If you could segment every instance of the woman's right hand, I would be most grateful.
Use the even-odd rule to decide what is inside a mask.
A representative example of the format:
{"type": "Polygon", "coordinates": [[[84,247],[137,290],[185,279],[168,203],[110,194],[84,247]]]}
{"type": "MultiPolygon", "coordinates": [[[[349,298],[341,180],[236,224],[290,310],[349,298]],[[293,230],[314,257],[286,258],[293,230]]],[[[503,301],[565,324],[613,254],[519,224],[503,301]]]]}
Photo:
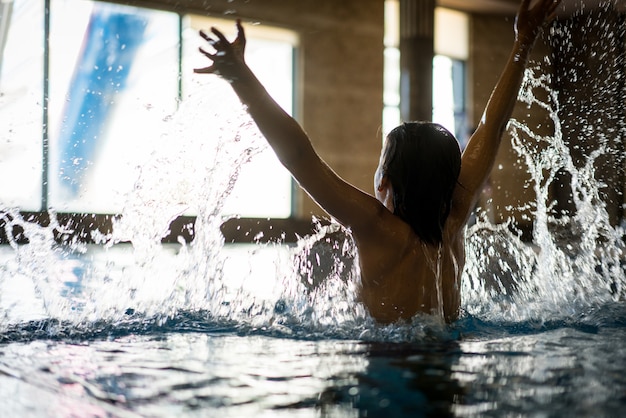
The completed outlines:
{"type": "Polygon", "coordinates": [[[237,30],[237,37],[232,43],[228,41],[222,33],[214,27],[210,30],[217,39],[202,31],[199,32],[200,36],[204,39],[217,51],[213,54],[200,47],[199,51],[213,62],[212,64],[204,68],[194,69],[194,73],[203,73],[216,74],[227,80],[232,81],[236,80],[241,74],[246,67],[244,56],[246,41],[244,30],[239,19],[236,24],[237,30]]]}
{"type": "Polygon", "coordinates": [[[532,47],[543,26],[554,18],[556,9],[562,0],[538,0],[534,7],[530,8],[531,0],[523,0],[518,11],[515,22],[515,30],[516,40],[524,46],[532,47]]]}

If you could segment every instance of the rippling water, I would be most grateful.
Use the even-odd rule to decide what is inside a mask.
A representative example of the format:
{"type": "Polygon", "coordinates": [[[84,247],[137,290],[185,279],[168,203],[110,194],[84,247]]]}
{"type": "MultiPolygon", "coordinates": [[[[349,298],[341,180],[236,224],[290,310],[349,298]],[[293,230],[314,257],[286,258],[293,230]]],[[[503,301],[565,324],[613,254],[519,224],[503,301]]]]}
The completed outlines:
{"type": "Polygon", "coordinates": [[[359,416],[492,416],[514,415],[535,416],[620,416],[626,403],[626,377],[624,373],[626,331],[625,327],[559,327],[530,331],[503,330],[498,326],[481,326],[481,331],[472,331],[469,319],[456,330],[468,335],[455,339],[395,342],[330,339],[295,339],[288,336],[270,335],[267,331],[239,332],[236,327],[197,331],[137,331],[123,336],[109,336],[83,340],[37,340],[0,345],[0,402],[3,416],[71,417],[78,416],[359,416]]]}

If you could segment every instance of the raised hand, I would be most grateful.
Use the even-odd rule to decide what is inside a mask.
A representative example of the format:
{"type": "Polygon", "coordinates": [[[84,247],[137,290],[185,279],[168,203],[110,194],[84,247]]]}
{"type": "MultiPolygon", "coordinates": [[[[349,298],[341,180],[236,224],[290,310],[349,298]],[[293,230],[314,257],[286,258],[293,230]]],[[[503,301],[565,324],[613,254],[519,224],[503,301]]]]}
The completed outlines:
{"type": "Polygon", "coordinates": [[[213,37],[203,31],[199,32],[200,36],[208,42],[214,49],[216,53],[211,53],[200,47],[199,51],[213,62],[211,65],[203,68],[194,69],[194,73],[205,73],[216,74],[230,81],[239,77],[241,73],[246,67],[244,56],[246,41],[244,30],[239,19],[236,24],[237,30],[237,37],[232,43],[228,41],[224,35],[217,29],[213,27],[211,30],[213,37]]]}
{"type": "Polygon", "coordinates": [[[515,20],[515,34],[518,41],[527,46],[532,46],[544,25],[552,20],[556,13],[556,9],[562,0],[538,0],[536,4],[530,9],[531,0],[523,0],[515,20]]]}

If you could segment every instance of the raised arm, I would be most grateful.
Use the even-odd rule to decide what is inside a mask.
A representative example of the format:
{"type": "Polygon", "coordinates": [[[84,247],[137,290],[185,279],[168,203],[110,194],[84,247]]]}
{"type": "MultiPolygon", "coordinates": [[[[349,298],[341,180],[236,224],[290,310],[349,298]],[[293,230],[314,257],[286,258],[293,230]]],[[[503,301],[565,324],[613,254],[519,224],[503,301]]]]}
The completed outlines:
{"type": "Polygon", "coordinates": [[[460,187],[456,188],[453,198],[453,209],[456,213],[457,219],[466,220],[473,209],[481,190],[493,167],[503,133],[511,116],[518,94],[530,53],[543,26],[553,18],[555,11],[561,0],[538,0],[534,6],[530,8],[531,0],[522,0],[515,22],[515,38],[512,50],[507,63],[493,91],[477,128],[466,147],[462,157],[462,165],[459,180],[460,187]]]}
{"type": "Polygon", "coordinates": [[[315,151],[307,135],[298,123],[291,117],[273,100],[245,62],[244,55],[246,39],[241,22],[237,21],[238,35],[231,44],[218,29],[212,28],[212,36],[201,31],[200,35],[215,49],[216,53],[210,53],[200,47],[200,52],[213,61],[211,66],[195,70],[196,73],[206,73],[217,74],[229,82],[281,162],[291,173],[298,182],[321,207],[340,222],[349,227],[357,227],[361,224],[366,225],[381,207],[376,199],[347,183],[334,173],[315,151]]]}

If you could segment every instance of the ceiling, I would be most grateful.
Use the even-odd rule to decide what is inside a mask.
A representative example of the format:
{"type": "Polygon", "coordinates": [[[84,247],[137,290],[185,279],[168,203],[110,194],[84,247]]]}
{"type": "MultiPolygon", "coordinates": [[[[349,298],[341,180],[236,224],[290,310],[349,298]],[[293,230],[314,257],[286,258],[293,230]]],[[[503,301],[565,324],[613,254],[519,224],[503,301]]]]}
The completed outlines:
{"type": "MultiPolygon", "coordinates": [[[[443,7],[475,13],[504,14],[515,14],[522,0],[437,0],[437,5],[443,7]]],[[[616,9],[622,12],[626,12],[626,0],[562,0],[562,4],[558,10],[558,15],[567,15],[576,10],[580,10],[583,5],[586,10],[597,8],[600,4],[613,3],[616,9]]]]}
{"type": "Polygon", "coordinates": [[[519,0],[437,0],[437,5],[443,7],[470,12],[480,12],[494,14],[492,13],[514,14],[518,8],[519,0]]]}

